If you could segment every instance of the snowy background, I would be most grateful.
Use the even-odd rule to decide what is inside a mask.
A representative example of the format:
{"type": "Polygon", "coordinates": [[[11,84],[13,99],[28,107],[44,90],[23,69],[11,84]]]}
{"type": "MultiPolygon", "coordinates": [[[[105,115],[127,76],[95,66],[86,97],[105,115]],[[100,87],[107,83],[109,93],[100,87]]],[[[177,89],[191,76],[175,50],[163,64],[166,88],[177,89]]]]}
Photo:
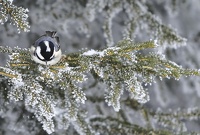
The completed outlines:
{"type": "MultiPolygon", "coordinates": [[[[22,32],[19,34],[15,27],[7,23],[0,26],[0,41],[2,46],[12,46],[10,47],[18,46],[21,48],[29,48],[34,41],[41,35],[43,35],[46,31],[53,30],[57,31],[60,38],[62,51],[66,54],[79,51],[83,48],[96,49],[101,49],[106,47],[106,41],[104,37],[102,28],[104,20],[101,13],[93,14],[91,10],[88,12],[92,14],[88,14],[87,9],[76,4],[85,5],[84,0],[80,0],[80,2],[73,2],[73,0],[66,1],[62,0],[52,1],[54,0],[37,0],[33,1],[23,0],[15,0],[14,4],[18,6],[22,6],[29,9],[29,20],[31,28],[29,33],[22,32]],[[82,14],[82,18],[78,16],[82,14]]],[[[176,30],[179,35],[187,39],[187,43],[186,46],[175,48],[170,48],[163,51],[167,58],[186,68],[191,68],[196,69],[200,68],[200,24],[199,25],[200,19],[199,15],[200,13],[200,7],[199,9],[200,2],[196,0],[192,0],[185,2],[177,2],[177,6],[173,7],[165,0],[153,0],[149,2],[152,13],[159,17],[163,24],[170,26],[176,30]]],[[[188,108],[200,107],[200,77],[184,77],[179,80],[169,79],[157,80],[155,84],[147,87],[150,95],[150,101],[143,105],[153,110],[160,108],[164,111],[171,109],[173,110],[179,108],[183,109],[188,108]]],[[[121,11],[117,16],[113,18],[112,28],[113,32],[113,38],[115,43],[122,39],[123,24],[127,17],[121,11]]],[[[98,106],[104,115],[116,115],[112,107],[108,107],[106,103],[102,102],[100,103],[92,103],[86,100],[86,105],[82,105],[89,111],[87,115],[95,115],[99,113],[96,105],[98,104],[98,106]]],[[[83,85],[89,90],[86,90],[87,95],[91,95],[104,96],[104,86],[100,83],[95,83],[92,79],[83,85]],[[94,86],[89,86],[94,84],[94,86]]],[[[126,115],[132,123],[144,125],[141,121],[140,113],[129,111],[129,108],[121,106],[127,113],[126,115]]],[[[186,125],[189,131],[195,131],[200,132],[199,121],[187,121],[186,125]]],[[[141,34],[137,33],[136,42],[143,42],[151,39],[152,37],[146,34],[141,34]]],[[[0,63],[1,66],[5,65],[7,56],[0,54],[1,58],[0,63]]],[[[124,97],[126,99],[126,92],[124,97]]]]}

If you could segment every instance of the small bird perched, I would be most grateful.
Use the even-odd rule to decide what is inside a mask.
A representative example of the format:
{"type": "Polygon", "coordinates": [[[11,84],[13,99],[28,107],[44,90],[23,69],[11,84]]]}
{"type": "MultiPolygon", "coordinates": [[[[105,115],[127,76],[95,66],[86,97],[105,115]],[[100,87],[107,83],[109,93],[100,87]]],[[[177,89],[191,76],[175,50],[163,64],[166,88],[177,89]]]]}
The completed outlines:
{"type": "Polygon", "coordinates": [[[59,43],[59,37],[55,35],[58,33],[55,31],[46,31],[46,34],[42,36],[33,43],[35,44],[32,45],[30,50],[32,59],[37,63],[45,65],[53,65],[57,63],[58,63],[61,58],[62,54],[59,43]]]}

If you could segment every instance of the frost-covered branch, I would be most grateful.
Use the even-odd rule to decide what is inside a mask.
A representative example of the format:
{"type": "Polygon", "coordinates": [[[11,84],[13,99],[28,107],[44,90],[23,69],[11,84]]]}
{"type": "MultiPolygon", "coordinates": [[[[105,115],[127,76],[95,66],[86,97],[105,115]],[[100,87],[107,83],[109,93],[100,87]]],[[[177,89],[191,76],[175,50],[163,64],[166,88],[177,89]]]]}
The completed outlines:
{"type": "Polygon", "coordinates": [[[10,20],[10,23],[17,26],[18,30],[18,32],[23,31],[28,32],[30,27],[28,21],[27,22],[28,16],[27,14],[29,10],[27,9],[21,8],[23,7],[18,7],[12,4],[13,1],[11,0],[0,0],[0,23],[3,24],[9,20],[10,20]]]}
{"type": "MultiPolygon", "coordinates": [[[[60,113],[56,111],[55,106],[61,108],[66,115],[67,121],[71,121],[78,122],[82,128],[84,122],[78,116],[80,105],[85,103],[86,99],[86,95],[78,85],[79,84],[87,80],[86,73],[92,73],[94,77],[103,81],[107,86],[105,100],[109,106],[113,106],[115,111],[119,111],[120,107],[120,98],[124,90],[126,90],[130,93],[130,97],[141,103],[145,103],[149,100],[149,96],[147,90],[145,90],[142,84],[150,83],[154,82],[155,77],[166,78],[173,78],[178,79],[184,75],[199,75],[199,70],[192,70],[184,69],[175,63],[168,60],[162,55],[154,53],[141,54],[139,51],[150,48],[157,48],[157,42],[151,41],[136,44],[132,41],[128,39],[124,39],[117,44],[116,47],[109,47],[102,50],[86,50],[81,52],[65,55],[59,63],[55,65],[47,67],[34,63],[31,59],[29,52],[26,50],[7,48],[9,47],[1,47],[1,52],[6,52],[10,53],[10,60],[6,67],[1,67],[0,76],[9,78],[12,88],[8,93],[8,98],[15,101],[24,100],[26,109],[35,114],[36,118],[43,124],[43,128],[49,133],[54,132],[54,126],[53,118],[60,113]]],[[[84,128],[82,132],[86,131],[84,128]]]]}
{"type": "Polygon", "coordinates": [[[176,110],[170,110],[166,112],[164,112],[159,109],[155,112],[149,112],[149,116],[150,114],[154,119],[155,117],[156,122],[162,126],[162,127],[169,128],[173,131],[177,133],[187,132],[186,124],[182,121],[186,120],[191,121],[191,120],[195,120],[199,119],[200,115],[200,111],[199,108],[194,108],[180,109],[180,108],[176,110]]]}
{"type": "Polygon", "coordinates": [[[130,134],[135,134],[139,135],[146,134],[166,135],[170,135],[171,133],[167,131],[161,130],[157,131],[153,129],[146,129],[142,127],[137,126],[139,125],[134,125],[130,123],[121,121],[118,119],[117,119],[110,117],[106,117],[98,116],[93,118],[92,119],[91,117],[90,122],[93,128],[97,130],[99,133],[103,134],[105,132],[112,134],[125,134],[123,133],[130,134]],[[100,124],[103,123],[105,124],[100,124]]]}

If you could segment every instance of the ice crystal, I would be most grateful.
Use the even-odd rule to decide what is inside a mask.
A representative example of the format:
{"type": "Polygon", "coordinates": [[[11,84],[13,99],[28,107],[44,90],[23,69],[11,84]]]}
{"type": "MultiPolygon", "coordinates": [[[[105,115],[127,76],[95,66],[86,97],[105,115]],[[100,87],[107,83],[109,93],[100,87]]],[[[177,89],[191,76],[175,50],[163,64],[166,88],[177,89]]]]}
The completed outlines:
{"type": "Polygon", "coordinates": [[[83,55],[89,56],[96,55],[103,56],[104,54],[104,52],[99,52],[92,49],[93,50],[90,50],[86,52],[83,53],[83,55]]]}
{"type": "Polygon", "coordinates": [[[133,76],[130,80],[125,81],[127,88],[130,93],[131,97],[132,98],[136,100],[140,103],[145,103],[150,100],[148,93],[146,91],[142,85],[141,82],[137,81],[137,78],[133,76]]]}
{"type": "Polygon", "coordinates": [[[109,86],[110,84],[109,89],[111,90],[108,90],[108,96],[105,97],[106,99],[107,104],[108,102],[108,106],[113,106],[114,110],[118,112],[120,109],[120,98],[123,93],[123,89],[121,88],[120,84],[110,83],[109,86]]]}
{"type": "Polygon", "coordinates": [[[28,110],[34,113],[36,117],[43,125],[44,130],[46,130],[49,134],[53,132],[54,130],[54,124],[52,119],[55,114],[54,113],[54,107],[52,102],[49,96],[47,96],[47,95],[39,84],[32,82],[34,83],[34,87],[28,87],[27,85],[28,90],[29,90],[27,94],[25,94],[25,104],[28,110]]]}
{"type": "Polygon", "coordinates": [[[20,30],[27,32],[28,32],[30,27],[28,21],[27,22],[28,17],[27,13],[30,11],[27,9],[21,8],[23,7],[18,7],[14,5],[13,5],[11,0],[0,0],[0,7],[1,5],[0,12],[0,23],[3,24],[9,19],[11,20],[11,24],[16,25],[18,29],[18,32],[20,32],[20,30]]]}
{"type": "Polygon", "coordinates": [[[13,78],[9,81],[11,81],[12,89],[13,90],[9,91],[9,95],[7,95],[11,98],[10,99],[17,101],[19,101],[23,99],[23,90],[22,90],[24,86],[25,85],[23,80],[20,74],[18,74],[16,78],[13,78]]]}

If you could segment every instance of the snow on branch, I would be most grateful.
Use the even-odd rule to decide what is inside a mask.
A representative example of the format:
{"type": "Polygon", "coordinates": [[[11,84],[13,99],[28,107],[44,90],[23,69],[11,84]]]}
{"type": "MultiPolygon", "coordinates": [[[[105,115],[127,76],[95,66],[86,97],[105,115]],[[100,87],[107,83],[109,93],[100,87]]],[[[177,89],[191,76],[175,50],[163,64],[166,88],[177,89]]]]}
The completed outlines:
{"type": "Polygon", "coordinates": [[[21,30],[25,32],[28,32],[30,27],[28,21],[27,22],[28,16],[28,14],[26,14],[30,11],[27,9],[25,9],[21,7],[18,7],[12,4],[12,0],[0,0],[0,23],[3,24],[9,20],[10,18],[11,24],[12,24],[17,26],[18,30],[19,33],[21,30]]]}
{"type": "Polygon", "coordinates": [[[157,46],[156,41],[150,41],[136,44],[132,41],[128,39],[125,39],[116,44],[116,47],[109,47],[102,50],[88,50],[72,54],[64,55],[62,59],[58,64],[48,67],[36,64],[30,58],[29,51],[18,49],[16,54],[15,49],[5,47],[1,47],[1,51],[10,53],[10,59],[6,67],[0,67],[0,73],[1,77],[5,77],[10,79],[10,83],[12,87],[8,94],[8,98],[15,101],[24,100],[26,109],[35,114],[36,118],[43,124],[43,128],[49,133],[54,132],[54,125],[53,118],[60,114],[55,108],[62,108],[62,112],[64,112],[66,120],[73,122],[82,122],[79,118],[79,112],[80,104],[84,104],[86,100],[86,95],[78,84],[87,81],[86,73],[92,73],[95,78],[100,78],[107,86],[105,97],[105,101],[117,111],[120,111],[120,98],[124,90],[130,91],[130,97],[141,103],[145,103],[150,99],[147,91],[142,84],[150,83],[154,82],[156,77],[163,78],[173,78],[178,79],[182,76],[195,75],[200,75],[198,70],[185,69],[173,62],[168,60],[162,55],[154,53],[141,54],[140,51],[144,49],[148,51],[149,48],[156,48],[157,46]]]}

